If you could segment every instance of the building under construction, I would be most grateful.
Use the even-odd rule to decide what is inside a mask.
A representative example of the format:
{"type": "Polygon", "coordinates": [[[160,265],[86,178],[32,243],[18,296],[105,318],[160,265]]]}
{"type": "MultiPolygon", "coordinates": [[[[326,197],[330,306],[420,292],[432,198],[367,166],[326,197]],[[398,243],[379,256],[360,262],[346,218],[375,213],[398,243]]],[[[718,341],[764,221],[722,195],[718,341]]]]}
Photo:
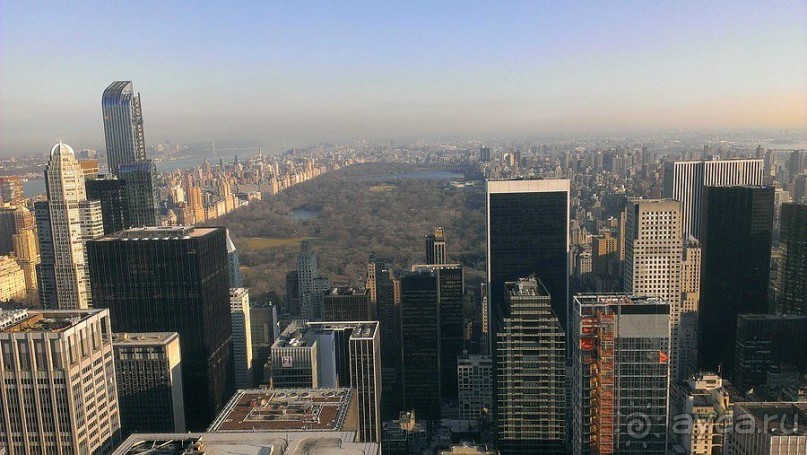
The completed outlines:
{"type": "Polygon", "coordinates": [[[669,350],[670,328],[669,305],[661,299],[615,295],[587,295],[574,297],[570,339],[572,359],[571,392],[572,452],[580,454],[607,454],[620,453],[667,454],[667,432],[670,366],[669,350]]]}

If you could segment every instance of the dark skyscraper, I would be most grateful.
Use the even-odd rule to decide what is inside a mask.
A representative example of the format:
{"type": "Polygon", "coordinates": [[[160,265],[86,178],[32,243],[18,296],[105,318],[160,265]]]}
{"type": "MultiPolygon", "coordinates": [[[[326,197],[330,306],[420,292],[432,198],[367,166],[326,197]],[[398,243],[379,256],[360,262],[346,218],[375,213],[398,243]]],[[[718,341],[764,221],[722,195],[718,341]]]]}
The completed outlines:
{"type": "Polygon", "coordinates": [[[146,159],[140,94],[134,94],[132,81],[115,81],[107,87],[102,96],[102,107],[108,165],[110,173],[118,175],[118,166],[145,160],[146,159]]]}
{"type": "Polygon", "coordinates": [[[552,298],[553,309],[564,327],[568,318],[569,191],[571,182],[565,179],[549,179],[545,180],[519,180],[487,181],[487,263],[488,291],[491,320],[499,318],[503,310],[505,292],[504,283],[532,275],[539,276],[552,298]]]}
{"type": "Polygon", "coordinates": [[[133,227],[147,227],[157,225],[159,202],[158,186],[156,179],[157,173],[155,164],[151,159],[133,163],[121,164],[118,168],[118,177],[126,182],[126,201],[129,223],[133,227]]]}
{"type": "Polygon", "coordinates": [[[764,385],[769,368],[773,366],[794,366],[804,373],[807,368],[807,315],[744,314],[737,317],[736,355],[732,379],[732,383],[742,392],[764,385]]]}
{"type": "Polygon", "coordinates": [[[188,430],[203,431],[226,403],[234,391],[234,371],[231,351],[232,333],[227,271],[228,267],[225,228],[176,227],[172,228],[137,228],[119,232],[88,243],[88,255],[94,306],[101,308],[109,308],[113,330],[117,332],[154,332],[177,331],[180,337],[185,412],[188,430]]]}
{"type": "Polygon", "coordinates": [[[403,371],[402,376],[403,403],[405,409],[414,410],[421,419],[436,420],[441,418],[440,342],[439,333],[440,321],[437,280],[433,269],[422,268],[401,277],[401,343],[403,371]]]}
{"type": "Polygon", "coordinates": [[[93,179],[87,180],[85,184],[87,196],[87,200],[98,200],[101,204],[102,217],[104,234],[107,235],[126,229],[130,227],[129,222],[125,182],[110,175],[108,175],[103,178],[93,179]]]}
{"type": "Polygon", "coordinates": [[[442,399],[457,399],[457,357],[463,353],[463,269],[457,264],[440,265],[414,265],[411,272],[401,277],[401,342],[403,373],[404,408],[416,411],[419,416],[428,420],[439,419],[442,399]]]}
{"type": "Polygon", "coordinates": [[[722,371],[732,372],[734,360],[736,321],[738,314],[759,314],[768,312],[767,294],[770,264],[774,205],[774,188],[762,186],[736,186],[732,187],[707,187],[704,196],[702,236],[702,290],[699,311],[699,363],[701,370],[717,371],[722,365],[722,371]]]}
{"type": "Polygon", "coordinates": [[[54,258],[53,241],[50,220],[49,201],[36,201],[34,204],[34,211],[37,229],[37,233],[40,251],[40,263],[36,265],[39,297],[42,308],[58,308],[58,303],[56,293],[56,282],[54,264],[54,258]]]}
{"type": "Polygon", "coordinates": [[[432,270],[437,281],[438,292],[439,322],[440,320],[439,335],[441,394],[442,399],[457,399],[457,357],[462,354],[464,346],[464,338],[463,327],[464,319],[463,306],[464,274],[460,264],[443,264],[441,265],[413,265],[413,270],[425,269],[432,270]]]}
{"type": "Polygon", "coordinates": [[[297,270],[293,270],[286,273],[285,279],[286,287],[286,293],[284,301],[285,313],[286,314],[292,317],[296,317],[300,316],[300,307],[298,281],[299,282],[297,270]]]}
{"type": "Polygon", "coordinates": [[[370,299],[369,291],[366,289],[361,289],[346,287],[337,287],[329,289],[326,293],[323,300],[322,317],[322,321],[370,321],[374,320],[375,316],[370,299]]]}
{"type": "Polygon", "coordinates": [[[497,361],[495,382],[496,398],[496,421],[498,429],[498,447],[502,454],[543,453],[565,453],[566,426],[565,415],[565,335],[551,306],[551,298],[541,282],[533,277],[505,283],[505,303],[500,320],[495,321],[497,361]]]}
{"type": "Polygon", "coordinates": [[[782,262],[778,276],[780,295],[777,305],[777,311],[782,313],[807,315],[807,204],[784,203],[781,208],[781,226],[780,247],[782,255],[782,262]]]}
{"type": "Polygon", "coordinates": [[[479,153],[479,160],[482,162],[490,162],[491,160],[491,149],[488,147],[481,147],[479,153]]]}
{"type": "Polygon", "coordinates": [[[395,289],[392,272],[383,261],[371,262],[373,269],[372,279],[376,294],[376,300],[375,304],[380,333],[383,389],[382,400],[382,411],[384,415],[384,421],[396,418],[401,410],[400,376],[401,370],[400,315],[400,306],[396,304],[395,289]]]}

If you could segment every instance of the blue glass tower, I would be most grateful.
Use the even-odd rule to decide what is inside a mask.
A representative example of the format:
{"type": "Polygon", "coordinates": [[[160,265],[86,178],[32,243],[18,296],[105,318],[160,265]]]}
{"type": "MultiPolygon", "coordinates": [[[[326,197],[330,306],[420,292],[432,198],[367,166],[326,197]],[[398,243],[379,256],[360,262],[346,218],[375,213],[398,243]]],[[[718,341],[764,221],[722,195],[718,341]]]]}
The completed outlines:
{"type": "Polygon", "coordinates": [[[146,160],[142,113],[139,93],[135,95],[131,81],[115,81],[107,87],[102,96],[102,108],[109,173],[117,174],[120,165],[146,160]]]}

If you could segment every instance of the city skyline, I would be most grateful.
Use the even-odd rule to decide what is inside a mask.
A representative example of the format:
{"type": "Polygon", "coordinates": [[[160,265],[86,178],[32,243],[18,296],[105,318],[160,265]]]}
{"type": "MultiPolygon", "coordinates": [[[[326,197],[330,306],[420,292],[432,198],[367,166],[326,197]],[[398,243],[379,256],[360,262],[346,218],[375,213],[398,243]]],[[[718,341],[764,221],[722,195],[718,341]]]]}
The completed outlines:
{"type": "Polygon", "coordinates": [[[102,115],[96,92],[113,80],[133,80],[145,98],[147,143],[222,141],[285,147],[318,142],[358,139],[385,140],[428,136],[529,135],[670,128],[749,128],[800,129],[807,121],[807,26],[807,6],[796,1],[724,8],[719,5],[557,5],[512,3],[504,7],[483,4],[394,6],[258,5],[229,10],[207,5],[187,11],[181,6],[134,5],[127,11],[132,26],[114,30],[118,45],[109,46],[109,33],[102,28],[82,27],[82,23],[109,24],[120,12],[101,3],[43,8],[7,3],[1,7],[6,20],[0,30],[0,80],[0,155],[37,153],[57,140],[103,149],[102,115]],[[64,27],[73,31],[53,40],[47,31],[64,27]],[[61,66],[57,78],[47,69],[56,61],[61,66]]]}
{"type": "Polygon", "coordinates": [[[238,5],[161,3],[40,5],[35,8],[0,0],[0,368],[0,455],[61,452],[124,455],[145,452],[404,455],[639,454],[807,454],[807,372],[807,13],[807,3],[783,0],[721,4],[503,2],[385,4],[257,3],[238,5]]]}

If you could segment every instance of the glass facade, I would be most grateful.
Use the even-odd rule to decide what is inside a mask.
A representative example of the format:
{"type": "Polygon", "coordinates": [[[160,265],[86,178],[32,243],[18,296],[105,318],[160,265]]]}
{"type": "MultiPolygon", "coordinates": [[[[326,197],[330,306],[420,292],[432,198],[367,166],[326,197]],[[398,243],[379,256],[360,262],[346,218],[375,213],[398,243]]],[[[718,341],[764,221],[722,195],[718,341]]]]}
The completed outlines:
{"type": "Polygon", "coordinates": [[[566,432],[565,367],[565,335],[551,306],[551,298],[541,282],[533,277],[505,284],[505,312],[496,331],[496,419],[498,430],[498,447],[502,454],[543,453],[565,453],[566,432]]]}
{"type": "Polygon", "coordinates": [[[797,367],[799,371],[807,371],[807,315],[744,314],[738,316],[735,363],[731,382],[742,392],[755,387],[764,386],[769,367],[790,366],[797,367]]]}
{"type": "Polygon", "coordinates": [[[134,93],[131,81],[115,81],[107,87],[102,96],[102,108],[109,173],[117,174],[119,165],[146,160],[140,95],[134,93]]]}
{"type": "MultiPolygon", "coordinates": [[[[495,193],[492,185],[501,183],[508,184],[512,182],[489,182],[488,197],[488,269],[489,295],[492,317],[496,318],[504,303],[504,283],[532,275],[540,277],[552,299],[552,306],[564,327],[567,318],[568,280],[568,209],[569,201],[567,180],[558,180],[566,183],[566,190],[561,190],[553,187],[528,191],[508,192],[507,188],[495,193]]],[[[555,182],[548,181],[515,181],[516,184],[555,182]]]]}
{"type": "Polygon", "coordinates": [[[104,234],[108,235],[130,227],[125,182],[122,180],[111,178],[104,178],[100,179],[93,179],[87,180],[85,186],[88,200],[98,200],[101,204],[102,217],[104,234]]]}
{"type": "Polygon", "coordinates": [[[807,315],[807,204],[786,203],[781,205],[781,243],[780,248],[782,255],[782,263],[778,279],[780,292],[777,311],[782,313],[807,315]]]}
{"type": "Polygon", "coordinates": [[[736,322],[738,314],[759,314],[768,312],[768,291],[770,268],[774,205],[774,188],[761,186],[737,186],[733,187],[707,187],[704,200],[702,252],[702,288],[698,322],[699,338],[699,368],[705,371],[732,371],[734,365],[736,322]]]}
{"type": "Polygon", "coordinates": [[[156,166],[152,159],[120,165],[118,171],[119,178],[125,181],[126,207],[128,214],[128,227],[139,227],[156,226],[159,212],[159,198],[156,166]]]}
{"type": "Polygon", "coordinates": [[[422,269],[417,272],[401,276],[401,341],[403,372],[402,376],[404,409],[415,410],[419,419],[436,420],[441,418],[440,342],[439,333],[440,320],[437,281],[432,270],[422,269]]]}
{"type": "Polygon", "coordinates": [[[56,293],[53,241],[51,229],[49,205],[48,201],[36,201],[34,204],[34,211],[37,229],[37,233],[40,251],[40,263],[36,265],[40,305],[44,308],[58,308],[58,303],[56,293]]]}
{"type": "Polygon", "coordinates": [[[440,348],[441,388],[442,398],[453,400],[457,398],[458,391],[457,378],[457,359],[463,352],[464,344],[463,321],[464,323],[463,302],[464,274],[461,266],[448,266],[433,266],[438,280],[440,322],[440,348]]]}
{"type": "Polygon", "coordinates": [[[231,349],[232,341],[225,232],[225,228],[153,228],[128,230],[87,243],[94,304],[99,308],[109,308],[113,330],[117,332],[154,332],[177,331],[180,337],[185,413],[189,431],[203,431],[227,402],[234,391],[234,371],[231,349]]]}

